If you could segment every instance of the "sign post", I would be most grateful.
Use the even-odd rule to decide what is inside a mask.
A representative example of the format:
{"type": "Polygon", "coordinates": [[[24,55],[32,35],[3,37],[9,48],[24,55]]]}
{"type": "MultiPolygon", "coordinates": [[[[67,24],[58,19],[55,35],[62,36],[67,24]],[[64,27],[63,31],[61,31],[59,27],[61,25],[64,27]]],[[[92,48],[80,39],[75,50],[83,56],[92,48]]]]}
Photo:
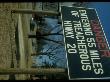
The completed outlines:
{"type": "Polygon", "coordinates": [[[92,8],[74,7],[61,6],[61,14],[62,24],[64,36],[64,40],[65,44],[66,54],[68,62],[67,61],[68,71],[69,78],[70,80],[75,79],[110,79],[110,51],[108,43],[104,32],[97,14],[96,10],[92,8]]]}

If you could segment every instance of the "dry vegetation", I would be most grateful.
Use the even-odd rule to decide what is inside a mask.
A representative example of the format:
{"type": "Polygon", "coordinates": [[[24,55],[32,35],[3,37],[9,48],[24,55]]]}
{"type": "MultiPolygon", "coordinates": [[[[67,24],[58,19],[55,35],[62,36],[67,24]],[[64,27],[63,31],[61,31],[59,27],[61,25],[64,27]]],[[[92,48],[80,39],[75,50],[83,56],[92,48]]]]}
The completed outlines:
{"type": "MultiPolygon", "coordinates": [[[[15,28],[18,17],[17,14],[11,14],[11,9],[20,9],[20,8],[22,9],[29,5],[29,3],[0,3],[0,68],[11,68],[11,62],[13,61],[14,63],[14,68],[16,68],[16,58],[15,54],[16,52],[15,37],[15,28]],[[13,56],[13,59],[12,58],[13,56]]],[[[0,80],[5,80],[9,79],[9,75],[0,75],[0,80]]]]}

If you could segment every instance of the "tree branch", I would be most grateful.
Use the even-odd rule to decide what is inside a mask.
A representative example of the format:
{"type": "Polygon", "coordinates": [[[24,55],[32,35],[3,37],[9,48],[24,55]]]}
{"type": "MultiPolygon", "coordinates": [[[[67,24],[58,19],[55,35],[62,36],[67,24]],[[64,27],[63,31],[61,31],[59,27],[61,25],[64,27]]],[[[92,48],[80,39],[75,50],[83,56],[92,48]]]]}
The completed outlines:
{"type": "Polygon", "coordinates": [[[62,35],[64,34],[55,33],[52,33],[48,34],[44,34],[40,36],[43,36],[54,35],[62,35]]]}
{"type": "Polygon", "coordinates": [[[43,37],[40,39],[48,40],[46,41],[51,41],[58,44],[63,45],[65,44],[60,41],[57,41],[49,39],[43,37]]]}

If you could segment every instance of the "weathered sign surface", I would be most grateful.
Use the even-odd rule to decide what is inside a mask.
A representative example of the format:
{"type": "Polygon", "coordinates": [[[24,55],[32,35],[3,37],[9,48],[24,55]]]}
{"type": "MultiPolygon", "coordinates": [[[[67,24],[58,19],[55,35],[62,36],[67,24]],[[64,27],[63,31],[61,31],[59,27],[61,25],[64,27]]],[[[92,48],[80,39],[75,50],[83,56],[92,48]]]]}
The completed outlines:
{"type": "Polygon", "coordinates": [[[108,43],[104,32],[100,22],[99,18],[95,9],[89,8],[77,7],[73,7],[61,6],[61,14],[62,24],[64,36],[65,48],[67,53],[66,54],[68,62],[67,63],[68,67],[68,71],[69,79],[109,79],[110,75],[110,52],[108,43]]]}

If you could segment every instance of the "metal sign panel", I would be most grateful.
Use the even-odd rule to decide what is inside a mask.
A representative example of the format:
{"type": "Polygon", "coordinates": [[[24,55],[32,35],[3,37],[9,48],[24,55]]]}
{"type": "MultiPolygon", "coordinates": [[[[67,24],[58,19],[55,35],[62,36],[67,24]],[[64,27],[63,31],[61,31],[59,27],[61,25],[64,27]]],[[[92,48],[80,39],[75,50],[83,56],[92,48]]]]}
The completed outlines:
{"type": "Polygon", "coordinates": [[[110,51],[108,43],[104,32],[98,16],[96,10],[91,8],[75,7],[73,7],[61,6],[61,14],[62,24],[64,36],[65,48],[67,53],[66,54],[68,61],[67,63],[68,67],[68,73],[70,81],[72,79],[110,79],[110,51]]]}

